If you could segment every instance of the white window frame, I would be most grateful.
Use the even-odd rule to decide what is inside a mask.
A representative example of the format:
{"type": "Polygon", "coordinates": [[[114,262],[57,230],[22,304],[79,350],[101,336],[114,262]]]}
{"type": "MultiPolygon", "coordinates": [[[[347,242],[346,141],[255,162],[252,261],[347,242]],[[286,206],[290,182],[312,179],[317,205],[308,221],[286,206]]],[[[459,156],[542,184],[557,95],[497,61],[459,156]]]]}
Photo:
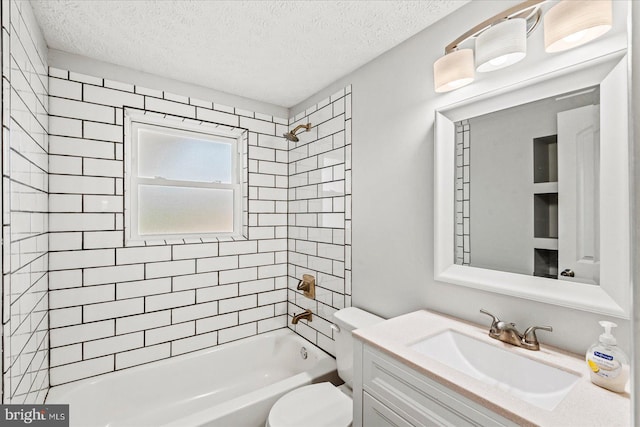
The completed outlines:
{"type": "Polygon", "coordinates": [[[244,150],[244,129],[226,129],[215,124],[186,119],[136,110],[126,109],[125,114],[125,224],[125,243],[138,243],[185,239],[204,239],[224,237],[243,237],[243,187],[242,170],[244,150]],[[218,189],[233,189],[233,232],[209,232],[195,233],[149,234],[140,235],[138,228],[139,211],[138,206],[138,185],[149,185],[175,187],[218,189]],[[160,177],[138,177],[138,133],[139,129],[148,129],[174,135],[220,142],[221,139],[232,144],[232,184],[226,184],[215,182],[204,182],[173,180],[160,177]]]}

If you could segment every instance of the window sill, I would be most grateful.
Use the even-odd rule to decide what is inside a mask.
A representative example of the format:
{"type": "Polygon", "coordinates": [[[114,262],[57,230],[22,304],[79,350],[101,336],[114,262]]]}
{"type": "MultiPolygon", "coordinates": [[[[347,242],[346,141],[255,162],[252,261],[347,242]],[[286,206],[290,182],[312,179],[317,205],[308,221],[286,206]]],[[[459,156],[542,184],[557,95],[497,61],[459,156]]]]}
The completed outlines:
{"type": "Polygon", "coordinates": [[[244,241],[249,240],[248,237],[242,234],[225,234],[223,235],[203,235],[202,237],[194,236],[165,236],[156,238],[136,239],[125,239],[124,246],[129,247],[158,246],[173,245],[192,244],[211,243],[237,241],[244,241]]]}

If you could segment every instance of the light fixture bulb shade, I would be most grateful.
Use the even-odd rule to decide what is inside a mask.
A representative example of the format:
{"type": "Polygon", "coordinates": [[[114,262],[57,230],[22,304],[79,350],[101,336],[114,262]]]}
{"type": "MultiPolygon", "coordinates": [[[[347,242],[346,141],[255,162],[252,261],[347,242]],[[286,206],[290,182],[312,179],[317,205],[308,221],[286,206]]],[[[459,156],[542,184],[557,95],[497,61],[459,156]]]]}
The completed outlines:
{"type": "Polygon", "coordinates": [[[473,49],[461,49],[450,53],[446,54],[437,60],[434,64],[434,84],[436,92],[447,92],[464,86],[472,82],[475,76],[473,49]]]}
{"type": "Polygon", "coordinates": [[[544,17],[544,28],[545,48],[546,52],[560,52],[584,44],[601,36],[611,29],[613,17],[612,0],[563,0],[548,11],[544,17]]]}
{"type": "Polygon", "coordinates": [[[476,51],[476,68],[478,72],[487,72],[496,70],[510,66],[521,60],[526,56],[527,46],[527,23],[525,19],[521,18],[513,18],[494,25],[483,32],[477,37],[475,45],[476,51]]]}

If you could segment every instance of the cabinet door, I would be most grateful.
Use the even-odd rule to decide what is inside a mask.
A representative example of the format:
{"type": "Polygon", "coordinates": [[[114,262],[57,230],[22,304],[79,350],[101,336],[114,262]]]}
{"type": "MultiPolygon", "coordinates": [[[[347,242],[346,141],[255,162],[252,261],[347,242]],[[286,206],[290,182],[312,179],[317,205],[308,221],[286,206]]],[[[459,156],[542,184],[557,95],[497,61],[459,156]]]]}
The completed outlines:
{"type": "MultiPolygon", "coordinates": [[[[363,356],[363,390],[406,420],[412,425],[423,427],[439,426],[456,427],[490,427],[515,426],[516,424],[427,377],[403,365],[396,360],[369,347],[365,346],[363,356]]],[[[367,414],[362,414],[365,419],[367,414]]]]}
{"type": "Polygon", "coordinates": [[[363,427],[414,427],[409,422],[404,419],[367,393],[363,391],[363,427]]]}

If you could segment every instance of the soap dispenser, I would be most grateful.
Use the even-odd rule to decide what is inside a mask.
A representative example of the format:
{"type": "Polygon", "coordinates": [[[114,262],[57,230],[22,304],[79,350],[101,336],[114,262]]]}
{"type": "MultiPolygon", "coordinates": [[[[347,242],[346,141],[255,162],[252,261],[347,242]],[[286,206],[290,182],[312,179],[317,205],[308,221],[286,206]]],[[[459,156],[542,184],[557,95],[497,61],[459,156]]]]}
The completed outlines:
{"type": "Polygon", "coordinates": [[[607,321],[600,321],[599,323],[606,331],[599,336],[599,341],[591,346],[586,353],[586,361],[590,370],[590,377],[592,382],[597,385],[615,392],[623,392],[629,377],[629,363],[627,357],[616,345],[616,338],[611,334],[611,329],[618,326],[615,323],[607,321]]]}

